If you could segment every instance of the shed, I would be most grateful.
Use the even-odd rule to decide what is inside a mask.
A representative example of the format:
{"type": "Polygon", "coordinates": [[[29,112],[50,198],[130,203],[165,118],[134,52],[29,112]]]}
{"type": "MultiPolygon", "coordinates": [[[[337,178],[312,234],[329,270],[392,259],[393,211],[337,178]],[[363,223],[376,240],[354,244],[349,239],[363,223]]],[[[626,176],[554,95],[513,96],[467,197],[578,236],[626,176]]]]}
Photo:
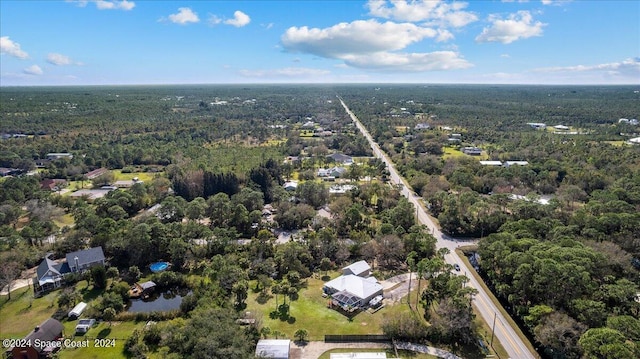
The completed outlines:
{"type": "Polygon", "coordinates": [[[74,319],[79,317],[87,307],[87,303],[83,302],[79,302],[68,314],[68,317],[74,319]]]}
{"type": "Polygon", "coordinates": [[[258,341],[255,354],[257,356],[276,359],[289,359],[289,354],[291,341],[286,339],[263,339],[258,341]]]}

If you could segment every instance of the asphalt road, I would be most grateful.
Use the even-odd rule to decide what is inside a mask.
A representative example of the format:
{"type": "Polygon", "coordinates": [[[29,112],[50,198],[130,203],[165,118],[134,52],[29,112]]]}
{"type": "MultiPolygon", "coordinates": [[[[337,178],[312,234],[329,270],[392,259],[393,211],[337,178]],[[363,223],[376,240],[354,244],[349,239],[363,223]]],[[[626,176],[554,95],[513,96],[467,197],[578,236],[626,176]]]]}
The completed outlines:
{"type": "Polygon", "coordinates": [[[426,212],[420,202],[420,197],[414,194],[406,182],[398,173],[393,163],[379,147],[367,130],[347,106],[341,98],[339,98],[341,103],[357,127],[369,142],[375,156],[385,163],[390,174],[391,182],[402,187],[401,193],[414,205],[419,222],[428,227],[431,232],[437,240],[436,248],[448,248],[451,253],[445,256],[446,263],[459,265],[462,271],[461,275],[465,275],[469,280],[468,285],[478,290],[478,294],[474,297],[474,304],[485,321],[491,326],[495,326],[495,339],[499,340],[511,359],[533,359],[539,357],[531,352],[509,324],[473,275],[467,275],[465,263],[454,253],[461,241],[448,236],[440,231],[426,212]]]}

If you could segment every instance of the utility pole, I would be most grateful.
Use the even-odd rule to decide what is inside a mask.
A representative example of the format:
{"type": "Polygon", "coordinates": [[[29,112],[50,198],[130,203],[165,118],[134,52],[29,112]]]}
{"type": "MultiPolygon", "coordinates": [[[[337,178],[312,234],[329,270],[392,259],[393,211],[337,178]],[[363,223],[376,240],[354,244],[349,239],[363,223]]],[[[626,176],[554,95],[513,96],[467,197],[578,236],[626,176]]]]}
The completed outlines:
{"type": "Polygon", "coordinates": [[[494,317],[492,329],[492,334],[491,339],[490,346],[493,347],[492,345],[494,337],[495,330],[495,326],[497,313],[495,311],[494,313],[494,317]]]}

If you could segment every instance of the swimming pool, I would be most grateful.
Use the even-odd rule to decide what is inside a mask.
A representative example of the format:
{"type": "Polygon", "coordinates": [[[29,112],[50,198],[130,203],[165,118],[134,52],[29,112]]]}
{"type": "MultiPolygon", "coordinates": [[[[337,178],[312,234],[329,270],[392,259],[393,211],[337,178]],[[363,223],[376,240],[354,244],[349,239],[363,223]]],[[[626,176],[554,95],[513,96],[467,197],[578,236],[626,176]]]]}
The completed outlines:
{"type": "Polygon", "coordinates": [[[155,273],[160,272],[165,270],[169,267],[169,263],[167,262],[157,262],[150,265],[150,270],[155,273]]]}

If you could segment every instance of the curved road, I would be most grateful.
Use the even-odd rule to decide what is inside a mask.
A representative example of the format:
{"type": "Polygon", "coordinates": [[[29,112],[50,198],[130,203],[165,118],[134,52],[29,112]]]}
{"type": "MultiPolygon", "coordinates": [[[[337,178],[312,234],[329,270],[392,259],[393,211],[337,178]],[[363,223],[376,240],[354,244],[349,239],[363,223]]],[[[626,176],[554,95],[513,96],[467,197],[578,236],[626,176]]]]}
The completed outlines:
{"type": "MultiPolygon", "coordinates": [[[[450,252],[445,258],[446,263],[457,264],[462,268],[466,268],[464,262],[454,253],[459,243],[456,239],[443,234],[433,222],[419,202],[419,197],[413,193],[403,177],[399,175],[392,162],[379,147],[367,130],[339,96],[338,97],[342,105],[360,131],[368,141],[373,151],[374,155],[385,163],[389,172],[392,183],[402,186],[401,193],[415,206],[417,217],[420,223],[427,226],[437,240],[436,248],[448,248],[450,252]]],[[[512,359],[534,359],[538,357],[531,352],[509,324],[478,282],[474,276],[468,276],[465,270],[464,274],[469,280],[468,284],[479,291],[474,300],[476,307],[485,321],[491,326],[495,325],[495,335],[512,359]]]]}

